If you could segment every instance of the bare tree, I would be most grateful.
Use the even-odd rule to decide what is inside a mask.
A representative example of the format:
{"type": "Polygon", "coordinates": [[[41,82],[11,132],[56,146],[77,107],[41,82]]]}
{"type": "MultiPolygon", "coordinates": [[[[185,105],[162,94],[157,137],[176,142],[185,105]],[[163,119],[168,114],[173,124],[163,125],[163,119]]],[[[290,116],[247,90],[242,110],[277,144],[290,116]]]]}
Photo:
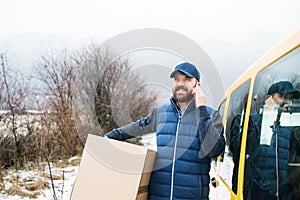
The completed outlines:
{"type": "Polygon", "coordinates": [[[130,65],[128,57],[115,57],[111,51],[107,48],[100,47],[94,44],[92,44],[81,51],[77,52],[74,57],[77,67],[75,104],[79,120],[79,127],[80,133],[82,133],[81,137],[84,141],[88,133],[92,133],[102,135],[108,131],[140,118],[148,114],[149,110],[155,103],[157,96],[146,88],[143,84],[143,81],[139,78],[138,74],[133,73],[131,69],[134,67],[130,65]]]}
{"type": "MultiPolygon", "coordinates": [[[[294,74],[289,77],[289,81],[294,85],[295,89],[295,90],[300,91],[300,74],[294,73],[296,74],[294,74]]],[[[300,99],[295,99],[294,102],[299,104],[300,103],[300,99]]]]}
{"type": "Polygon", "coordinates": [[[36,77],[41,81],[42,85],[39,90],[44,97],[44,101],[39,103],[41,107],[45,111],[41,118],[41,125],[44,131],[44,144],[40,143],[38,147],[40,150],[42,145],[48,151],[43,153],[50,158],[54,156],[59,157],[63,157],[75,155],[80,150],[80,141],[79,136],[84,142],[88,133],[94,133],[100,135],[123,124],[125,121],[116,120],[113,111],[116,105],[120,107],[126,99],[129,106],[129,112],[125,114],[119,113],[118,116],[124,116],[123,119],[135,120],[147,114],[149,110],[155,103],[157,96],[150,92],[143,85],[137,74],[131,73],[128,58],[122,58],[114,59],[112,52],[93,44],[72,54],[65,50],[58,50],[48,49],[42,55],[39,63],[35,68],[36,77]],[[129,88],[128,85],[139,86],[129,88]],[[116,84],[121,82],[125,84],[116,84]]]}
{"type": "Polygon", "coordinates": [[[44,111],[48,111],[43,116],[43,122],[44,127],[47,127],[48,133],[48,141],[45,141],[48,152],[47,153],[49,157],[53,156],[62,157],[72,156],[78,153],[78,150],[80,145],[80,141],[76,131],[74,121],[72,117],[72,84],[74,77],[74,69],[68,53],[66,50],[60,51],[54,51],[50,49],[44,52],[39,63],[36,67],[36,77],[41,81],[43,86],[41,91],[43,96],[45,97],[44,102],[41,104],[44,111]]]}
{"type": "Polygon", "coordinates": [[[13,137],[15,148],[15,152],[13,157],[15,166],[18,168],[23,164],[21,161],[22,155],[21,146],[19,137],[20,137],[18,130],[22,125],[18,116],[24,112],[26,108],[26,98],[29,94],[30,89],[29,82],[26,82],[23,76],[20,72],[14,71],[8,66],[8,61],[6,53],[0,53],[1,67],[1,79],[0,83],[1,91],[0,95],[1,105],[1,110],[6,112],[1,116],[1,120],[5,123],[6,128],[13,137]]]}

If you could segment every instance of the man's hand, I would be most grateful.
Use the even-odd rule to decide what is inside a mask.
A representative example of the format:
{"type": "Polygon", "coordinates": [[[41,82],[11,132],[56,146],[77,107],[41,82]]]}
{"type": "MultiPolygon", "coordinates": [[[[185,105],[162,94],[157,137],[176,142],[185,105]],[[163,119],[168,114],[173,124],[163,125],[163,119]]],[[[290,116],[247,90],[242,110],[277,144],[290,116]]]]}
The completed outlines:
{"type": "Polygon", "coordinates": [[[206,97],[204,93],[200,87],[200,82],[198,82],[192,91],[192,95],[193,94],[195,98],[195,103],[197,108],[198,107],[204,105],[206,105],[206,97]]]}
{"type": "Polygon", "coordinates": [[[264,111],[270,112],[273,111],[284,111],[288,109],[282,106],[284,105],[281,105],[277,104],[271,95],[269,96],[267,96],[267,98],[265,102],[264,109],[264,111]]]}
{"type": "Polygon", "coordinates": [[[278,107],[272,96],[270,95],[271,96],[267,96],[267,98],[265,102],[264,109],[264,111],[270,112],[272,111],[276,111],[276,110],[278,107]]]}

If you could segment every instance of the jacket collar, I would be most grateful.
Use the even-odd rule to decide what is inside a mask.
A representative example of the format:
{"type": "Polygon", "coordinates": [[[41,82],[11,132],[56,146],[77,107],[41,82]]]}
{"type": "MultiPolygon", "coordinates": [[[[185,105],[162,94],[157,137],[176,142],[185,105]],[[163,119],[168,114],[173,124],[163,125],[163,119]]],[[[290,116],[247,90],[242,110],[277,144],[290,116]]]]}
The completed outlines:
{"type": "MultiPolygon", "coordinates": [[[[173,108],[174,106],[176,110],[180,111],[181,109],[178,103],[179,102],[176,102],[175,98],[172,96],[170,99],[170,101],[173,106],[173,108]]],[[[195,109],[195,102],[196,101],[192,100],[191,101],[187,107],[185,111],[186,112],[187,112],[191,111],[195,109]]]]}

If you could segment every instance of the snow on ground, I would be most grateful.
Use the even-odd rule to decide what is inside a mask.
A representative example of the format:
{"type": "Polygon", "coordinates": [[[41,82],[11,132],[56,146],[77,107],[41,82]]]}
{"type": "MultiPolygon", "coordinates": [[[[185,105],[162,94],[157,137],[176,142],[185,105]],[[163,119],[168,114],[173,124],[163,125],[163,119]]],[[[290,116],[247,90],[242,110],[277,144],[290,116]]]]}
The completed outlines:
{"type": "MultiPolygon", "coordinates": [[[[78,171],[79,165],[73,166],[71,165],[66,167],[60,168],[53,165],[51,168],[53,176],[63,176],[65,180],[54,180],[55,192],[58,200],[66,200],[70,199],[71,194],[72,190],[78,171]]],[[[15,178],[17,175],[19,180],[24,180],[27,176],[27,179],[35,179],[39,178],[48,182],[50,187],[50,188],[42,190],[40,195],[35,199],[42,200],[49,200],[54,199],[53,194],[53,190],[51,184],[50,179],[41,174],[49,174],[49,169],[45,162],[45,168],[43,171],[39,170],[23,171],[21,170],[17,172],[11,170],[6,177],[5,185],[5,189],[11,188],[12,184],[8,180],[14,176],[15,178]]],[[[225,153],[225,157],[223,162],[221,162],[220,173],[227,183],[231,186],[231,180],[233,164],[230,156],[225,153]]],[[[230,199],[230,194],[226,189],[223,184],[216,188],[212,187],[210,183],[210,200],[223,200],[230,199]]],[[[2,190],[0,193],[0,200],[32,200],[32,198],[26,197],[21,197],[17,195],[8,195],[2,190]]],[[[215,174],[213,170],[210,171],[211,179],[215,174]]],[[[72,159],[79,159],[75,157],[68,160],[72,163],[72,159]]],[[[150,144],[149,147],[153,147],[150,144]]],[[[214,163],[211,164],[214,165],[214,163]]]]}
{"type": "MultiPolygon", "coordinates": [[[[49,200],[54,199],[53,194],[54,194],[51,182],[49,178],[49,169],[47,164],[45,163],[46,166],[44,170],[32,170],[28,171],[23,170],[15,171],[9,171],[7,177],[6,175],[4,179],[5,183],[5,189],[8,190],[13,185],[8,181],[15,177],[18,177],[18,185],[21,186],[22,190],[27,193],[34,193],[24,189],[26,184],[29,185],[30,183],[23,180],[31,180],[36,183],[38,179],[39,180],[45,181],[49,183],[50,188],[41,190],[39,195],[34,199],[43,200],[49,200]]],[[[53,182],[56,196],[58,200],[66,200],[70,199],[70,197],[75,180],[76,176],[78,172],[78,165],[74,166],[69,166],[61,168],[53,166],[51,168],[52,173],[53,177],[59,177],[63,179],[55,180],[53,182]]],[[[3,200],[32,200],[33,198],[26,197],[22,197],[18,195],[9,195],[2,190],[0,193],[0,199],[3,200]]]]}

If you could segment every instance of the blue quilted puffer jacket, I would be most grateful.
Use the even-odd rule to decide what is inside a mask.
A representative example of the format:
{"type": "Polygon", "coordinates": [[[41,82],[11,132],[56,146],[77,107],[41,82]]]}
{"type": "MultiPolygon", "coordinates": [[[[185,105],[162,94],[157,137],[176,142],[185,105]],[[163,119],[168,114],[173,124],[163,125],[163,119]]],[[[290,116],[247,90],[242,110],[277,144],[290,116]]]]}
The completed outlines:
{"type": "Polygon", "coordinates": [[[149,200],[157,200],[172,199],[176,200],[185,199],[208,199],[209,191],[209,183],[210,179],[209,175],[211,159],[216,157],[225,149],[225,140],[223,134],[223,127],[219,113],[209,107],[205,106],[196,107],[193,100],[183,114],[181,113],[173,98],[171,98],[171,103],[163,105],[153,110],[150,115],[142,119],[120,128],[107,133],[106,136],[113,139],[121,140],[125,140],[132,137],[156,132],[157,136],[157,152],[154,167],[154,171],[152,172],[149,187],[149,200]]]}
{"type": "MultiPolygon", "coordinates": [[[[261,191],[277,199],[276,195],[278,194],[281,200],[282,199],[288,200],[296,198],[291,197],[291,186],[288,179],[290,178],[288,173],[289,167],[290,152],[299,147],[299,143],[294,137],[294,131],[293,127],[283,126],[278,126],[278,128],[274,129],[271,140],[269,145],[264,144],[260,144],[261,129],[262,123],[262,114],[251,114],[249,120],[246,151],[247,155],[245,177],[245,184],[244,193],[245,199],[256,199],[261,198],[261,191]],[[277,183],[279,188],[277,190],[277,183]]],[[[232,121],[231,132],[231,141],[230,148],[236,160],[239,158],[240,144],[241,140],[240,127],[240,122],[241,116],[239,115],[232,121]]],[[[233,187],[235,192],[236,192],[238,177],[238,159],[233,173],[233,187]]],[[[270,129],[274,127],[271,125],[270,129]]]]}

